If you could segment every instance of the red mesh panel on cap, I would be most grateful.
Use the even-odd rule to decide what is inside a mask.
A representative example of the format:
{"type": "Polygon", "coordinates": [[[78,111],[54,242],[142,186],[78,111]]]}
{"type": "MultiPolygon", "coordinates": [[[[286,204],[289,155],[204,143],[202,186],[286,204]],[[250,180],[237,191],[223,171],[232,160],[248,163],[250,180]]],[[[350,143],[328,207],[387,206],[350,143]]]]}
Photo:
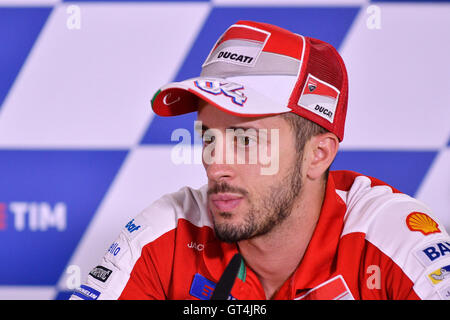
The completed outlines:
{"type": "Polygon", "coordinates": [[[333,49],[330,45],[318,40],[310,38],[311,47],[310,49],[308,65],[306,72],[311,74],[341,90],[343,78],[342,71],[333,49]]]}
{"type": "Polygon", "coordinates": [[[342,59],[336,50],[331,45],[316,39],[306,37],[308,43],[307,54],[303,62],[306,63],[298,80],[288,106],[296,113],[320,125],[326,129],[336,134],[342,142],[343,137],[347,105],[348,87],[347,73],[342,59]],[[332,123],[308,110],[297,105],[299,98],[308,75],[309,74],[337,88],[340,92],[337,106],[336,107],[333,123],[332,123]]]}

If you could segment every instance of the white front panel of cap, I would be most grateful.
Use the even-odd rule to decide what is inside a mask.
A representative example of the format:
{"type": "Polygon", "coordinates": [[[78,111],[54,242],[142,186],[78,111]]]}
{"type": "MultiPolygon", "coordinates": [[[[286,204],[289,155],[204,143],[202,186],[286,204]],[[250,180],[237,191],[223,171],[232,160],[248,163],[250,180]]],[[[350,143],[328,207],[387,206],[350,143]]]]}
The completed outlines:
{"type": "Polygon", "coordinates": [[[224,109],[236,114],[247,115],[254,115],[271,114],[290,111],[287,107],[280,104],[265,96],[244,84],[229,81],[226,79],[209,79],[199,78],[197,79],[187,80],[193,83],[185,83],[193,90],[200,94],[207,101],[212,102],[224,109]]]}
{"type": "Polygon", "coordinates": [[[242,84],[245,87],[250,88],[258,93],[266,99],[274,102],[277,106],[277,108],[268,113],[286,112],[286,107],[288,104],[290,96],[295,86],[297,78],[296,76],[284,75],[250,75],[248,76],[242,76],[228,77],[227,80],[242,84]]]}

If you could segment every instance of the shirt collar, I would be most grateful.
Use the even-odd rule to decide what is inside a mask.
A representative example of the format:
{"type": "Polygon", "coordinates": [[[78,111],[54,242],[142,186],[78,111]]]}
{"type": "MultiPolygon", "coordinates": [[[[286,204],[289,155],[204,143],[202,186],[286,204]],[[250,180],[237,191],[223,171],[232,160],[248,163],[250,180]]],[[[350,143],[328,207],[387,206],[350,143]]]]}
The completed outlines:
{"type": "Polygon", "coordinates": [[[330,173],[327,182],[324,200],[317,225],[304,255],[298,267],[293,276],[292,288],[294,293],[298,290],[313,288],[330,278],[334,270],[334,259],[337,252],[340,236],[342,232],[344,216],[346,211],[346,206],[344,202],[336,192],[335,181],[334,183],[333,173],[330,173]]]}
{"type": "Polygon", "coordinates": [[[236,243],[226,243],[218,240],[214,235],[213,238],[206,242],[205,247],[203,251],[203,262],[209,274],[209,279],[214,282],[217,283],[226,267],[233,257],[238,251],[236,243]]]}

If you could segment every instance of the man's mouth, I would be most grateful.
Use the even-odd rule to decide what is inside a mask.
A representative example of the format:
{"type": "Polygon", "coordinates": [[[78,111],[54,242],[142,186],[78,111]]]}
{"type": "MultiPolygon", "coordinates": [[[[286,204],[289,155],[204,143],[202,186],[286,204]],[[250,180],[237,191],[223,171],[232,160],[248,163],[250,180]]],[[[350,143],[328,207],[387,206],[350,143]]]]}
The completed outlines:
{"type": "Polygon", "coordinates": [[[243,199],[243,196],[241,195],[229,193],[221,193],[217,194],[214,194],[210,196],[211,203],[213,204],[216,209],[222,212],[226,212],[232,210],[238,206],[243,199]]]}

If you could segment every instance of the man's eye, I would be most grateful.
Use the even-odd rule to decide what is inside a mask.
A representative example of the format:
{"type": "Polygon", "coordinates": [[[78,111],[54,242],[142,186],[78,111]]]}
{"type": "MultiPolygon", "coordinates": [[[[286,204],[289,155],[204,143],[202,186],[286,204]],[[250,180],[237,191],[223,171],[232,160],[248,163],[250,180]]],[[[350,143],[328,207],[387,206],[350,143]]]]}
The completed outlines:
{"type": "Polygon", "coordinates": [[[246,147],[253,146],[255,143],[256,145],[256,138],[246,135],[238,135],[240,136],[236,136],[237,144],[238,146],[242,146],[246,147]]]}
{"type": "Polygon", "coordinates": [[[214,142],[215,140],[215,136],[211,134],[205,134],[207,133],[203,134],[203,143],[205,144],[209,144],[214,142]]]}

